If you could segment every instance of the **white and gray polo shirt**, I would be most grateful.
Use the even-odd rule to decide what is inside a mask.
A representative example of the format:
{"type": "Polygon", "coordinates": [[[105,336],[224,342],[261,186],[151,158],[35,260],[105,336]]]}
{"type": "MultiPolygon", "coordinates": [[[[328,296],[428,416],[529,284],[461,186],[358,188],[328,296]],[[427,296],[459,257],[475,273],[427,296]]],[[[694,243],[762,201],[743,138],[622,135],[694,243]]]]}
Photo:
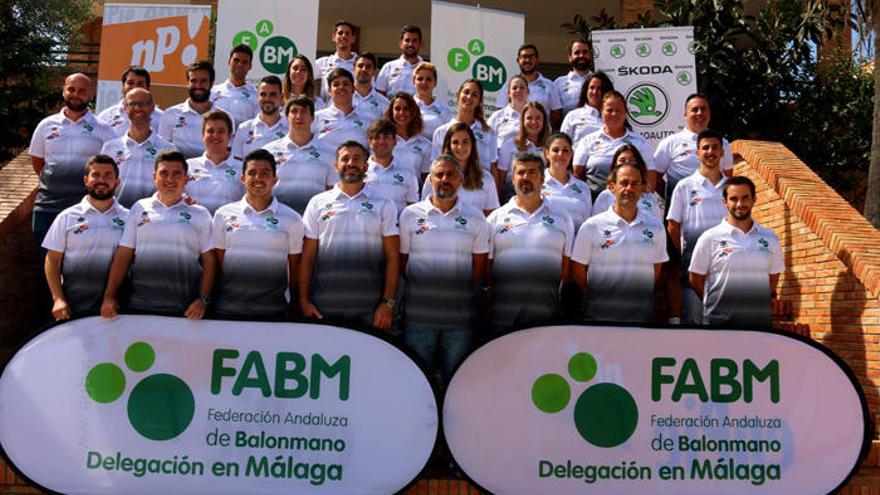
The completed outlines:
{"type": "Polygon", "coordinates": [[[593,208],[590,190],[585,182],[570,174],[567,182],[563,184],[545,170],[545,177],[542,189],[542,195],[567,213],[573,221],[575,234],[584,221],[591,216],[593,208]]]}
{"type": "Polygon", "coordinates": [[[266,209],[257,212],[244,198],[220,207],[214,216],[213,225],[213,239],[215,248],[224,251],[222,267],[213,310],[221,314],[236,315],[282,316],[286,314],[288,301],[285,295],[289,285],[288,256],[302,253],[304,226],[300,215],[274,198],[266,209]]]}
{"type": "Polygon", "coordinates": [[[334,168],[335,160],[335,150],[331,150],[323,143],[314,138],[308,143],[300,147],[291,140],[289,135],[263,146],[266,150],[273,154],[277,162],[276,171],[278,182],[272,191],[278,200],[302,214],[311,198],[336,183],[338,176],[334,168]]]}
{"type": "MultiPolygon", "coordinates": [[[[203,115],[192,108],[188,99],[183,102],[168,108],[161,117],[158,133],[162,138],[170,142],[188,158],[194,158],[204,153],[205,149],[202,134],[202,125],[203,115]]],[[[218,108],[216,106],[205,112],[218,108]]]]}
{"type": "Polygon", "coordinates": [[[774,232],[754,222],[750,231],[746,233],[724,220],[703,233],[698,240],[694,249],[689,271],[701,275],[707,275],[704,289],[703,306],[703,323],[708,325],[746,327],[767,327],[771,324],[772,312],[770,297],[769,275],[782,273],[785,268],[782,252],[778,239],[774,232]]]}
{"type": "Polygon", "coordinates": [[[554,83],[562,101],[563,112],[569,113],[575,109],[579,98],[582,86],[592,73],[588,70],[584,75],[580,75],[573,70],[566,74],[557,78],[554,83]]]}
{"type": "Polygon", "coordinates": [[[635,219],[630,223],[623,219],[611,208],[590,218],[582,226],[577,235],[571,257],[572,261],[588,266],[588,278],[585,299],[585,319],[598,320],[649,323],[654,319],[654,292],[655,276],[654,265],[668,260],[665,229],[660,221],[639,211],[635,219]]]}
{"type": "MultiPolygon", "coordinates": [[[[535,101],[541,103],[547,113],[547,117],[554,110],[559,110],[563,108],[562,99],[554,82],[539,73],[536,80],[528,83],[529,93],[527,101],[535,101]]],[[[496,105],[500,108],[508,106],[508,94],[509,80],[503,86],[497,93],[497,101],[496,105]]]]}
{"type": "Polygon", "coordinates": [[[512,106],[506,105],[491,115],[487,121],[488,125],[492,128],[496,135],[500,147],[502,143],[517,136],[520,130],[520,125],[521,113],[516,111],[512,106]]]}
{"type": "Polygon", "coordinates": [[[187,160],[189,177],[186,186],[186,193],[213,214],[219,207],[242,197],[245,192],[245,188],[241,180],[242,172],[242,163],[230,155],[223,162],[215,164],[204,154],[198,157],[187,160]]]}
{"type": "MultiPolygon", "coordinates": [[[[498,139],[491,127],[484,130],[481,123],[476,119],[471,127],[474,134],[479,157],[481,165],[487,171],[491,169],[491,164],[498,161],[498,139]]],[[[450,126],[459,121],[453,119],[442,125],[435,130],[432,142],[432,160],[441,154],[443,142],[447,131],[450,126]]]]}
{"type": "Polygon", "coordinates": [[[257,116],[260,110],[258,99],[258,92],[255,86],[250,83],[246,83],[241,86],[236,86],[227,79],[225,82],[217,84],[212,88],[210,98],[213,103],[215,108],[219,108],[227,112],[232,118],[234,123],[233,130],[240,124],[257,116]]]}
{"type": "Polygon", "coordinates": [[[459,198],[453,208],[444,213],[427,200],[410,205],[400,215],[400,252],[408,256],[406,271],[406,293],[405,320],[408,325],[444,330],[463,331],[472,329],[476,308],[472,279],[473,255],[489,253],[490,247],[490,227],[481,211],[464,205],[459,198]]]}
{"type": "MultiPolygon", "coordinates": [[[[116,137],[122,136],[126,133],[130,126],[130,121],[124,109],[124,99],[118,103],[103,110],[97,116],[98,120],[104,123],[110,127],[116,137]]],[[[161,117],[164,112],[158,106],[154,106],[154,109],[150,117],[150,128],[154,133],[158,131],[159,124],[161,117]]]]}
{"type": "Polygon", "coordinates": [[[364,181],[366,186],[369,190],[370,197],[385,199],[392,202],[398,215],[407,205],[419,201],[418,187],[419,179],[409,170],[399,166],[394,158],[387,168],[376,162],[371,157],[368,161],[368,171],[364,181]]]}
{"type": "Polygon", "coordinates": [[[201,205],[189,205],[182,200],[171,206],[166,206],[154,195],[135,202],[118,245],[134,249],[135,253],[130,270],[130,294],[127,306],[138,310],[181,314],[199,295],[199,287],[202,271],[200,255],[213,249],[211,214],[201,205]]]}
{"type": "Polygon", "coordinates": [[[396,138],[396,144],[393,152],[395,163],[402,167],[409,170],[419,178],[422,174],[427,174],[430,172],[431,158],[431,143],[429,139],[419,134],[406,139],[397,134],[396,138]]]}
{"type": "Polygon", "coordinates": [[[129,208],[138,200],[152,195],[156,190],[152,175],[155,167],[156,157],[162,151],[174,148],[172,144],[162,138],[155,132],[151,132],[147,139],[139,143],[130,138],[127,133],[104,143],[101,153],[111,156],[118,165],[120,183],[115,192],[116,199],[124,206],[129,208]]]}
{"type": "MultiPolygon", "coordinates": [[[[637,207],[642,212],[662,222],[665,209],[665,201],[657,192],[643,192],[639,199],[637,207]]],[[[613,192],[609,189],[605,189],[597,196],[593,206],[591,215],[595,216],[608,210],[612,205],[616,203],[616,198],[613,192]]]]}
{"type": "MultiPolygon", "coordinates": [[[[490,173],[484,170],[482,176],[482,186],[480,189],[468,190],[463,185],[457,189],[457,195],[463,205],[474,208],[480,211],[494,210],[500,206],[497,190],[494,179],[490,173]]],[[[426,180],[422,188],[421,200],[426,200],[432,193],[432,189],[429,176],[426,180]]]]}
{"type": "Polygon", "coordinates": [[[270,142],[283,138],[289,133],[289,123],[282,115],[275,124],[270,126],[265,123],[258,114],[258,116],[239,125],[232,140],[231,147],[231,153],[233,157],[242,161],[250,152],[263,147],[270,142]]]}
{"type": "Polygon", "coordinates": [[[603,129],[584,136],[576,145],[573,163],[586,167],[586,181],[592,190],[598,193],[605,188],[605,181],[610,171],[614,154],[618,148],[626,144],[631,144],[636,147],[644,160],[648,170],[654,170],[653,151],[650,145],[640,134],[628,129],[624,135],[618,138],[613,138],[606,134],[603,129]]]}
{"type": "Polygon", "coordinates": [[[355,88],[352,102],[358,109],[359,113],[367,120],[367,125],[376,120],[383,119],[386,111],[390,104],[389,100],[373,87],[367,96],[361,96],[355,88]]]}
{"type": "Polygon", "coordinates": [[[402,54],[399,58],[389,61],[383,65],[377,77],[375,86],[377,90],[382,91],[390,98],[395,94],[402,91],[415,95],[416,93],[413,81],[413,74],[415,67],[419,65],[423,60],[420,56],[415,63],[408,62],[402,54]]]}
{"type": "MultiPolygon", "coordinates": [[[[665,138],[657,146],[654,156],[655,170],[660,174],[666,174],[671,181],[678,181],[696,172],[700,165],[700,159],[696,154],[698,134],[686,128],[681,131],[665,138]]],[[[733,155],[728,141],[723,139],[722,144],[724,153],[720,163],[722,170],[734,170],[733,155]]]]}
{"type": "Polygon", "coordinates": [[[81,202],[61,212],[55,219],[42,243],[43,248],[63,254],[62,269],[62,285],[67,302],[74,314],[99,310],[101,305],[106,282],[114,253],[126,224],[128,210],[116,201],[104,212],[97,211],[85,196],[81,202]]]}
{"type": "Polygon", "coordinates": [[[415,97],[417,103],[419,107],[422,116],[423,126],[421,134],[430,141],[433,137],[435,130],[439,127],[447,122],[454,117],[454,112],[439,98],[435,97],[433,101],[430,105],[426,104],[421,100],[415,97]]]}
{"type": "Polygon", "coordinates": [[[366,135],[367,128],[371,122],[369,116],[363,113],[356,107],[347,114],[330,103],[329,106],[315,113],[315,118],[313,126],[317,139],[335,152],[339,145],[346,141],[352,140],[360,143],[367,147],[368,143],[366,135]]]}
{"type": "Polygon", "coordinates": [[[576,145],[585,136],[603,129],[604,125],[600,111],[588,105],[573,109],[567,113],[561,125],[560,130],[568,135],[576,145]]]}
{"type": "Polygon", "coordinates": [[[326,96],[328,92],[327,77],[332,70],[336,68],[342,68],[348,70],[353,76],[354,72],[354,64],[359,54],[352,52],[349,59],[340,58],[335,52],[330,55],[318,58],[314,62],[314,70],[315,76],[321,80],[321,87],[320,89],[321,95],[326,96]]]}
{"type": "Polygon", "coordinates": [[[720,223],[727,216],[728,211],[723,202],[723,190],[727,180],[723,175],[717,184],[713,185],[711,181],[697,172],[679,181],[674,190],[671,199],[667,219],[679,223],[681,227],[681,242],[684,266],[688,266],[695,243],[702,233],[720,223]]]}

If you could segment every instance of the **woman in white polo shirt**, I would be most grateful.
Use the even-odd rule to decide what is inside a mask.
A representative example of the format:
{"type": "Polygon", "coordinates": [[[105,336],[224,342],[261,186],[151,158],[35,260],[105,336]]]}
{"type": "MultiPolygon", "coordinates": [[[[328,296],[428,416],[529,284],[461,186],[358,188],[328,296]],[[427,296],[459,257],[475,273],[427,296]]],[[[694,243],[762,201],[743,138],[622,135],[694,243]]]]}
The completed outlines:
{"type": "Polygon", "coordinates": [[[508,104],[491,115],[488,121],[489,126],[493,129],[496,134],[500,149],[504,142],[515,137],[518,133],[521,126],[520,122],[523,109],[528,101],[529,91],[528,81],[521,75],[516,75],[511,78],[508,88],[508,104]]]}
{"type": "Polygon", "coordinates": [[[440,154],[443,146],[443,142],[449,128],[456,122],[465,122],[470,128],[474,136],[480,164],[486,170],[495,176],[498,157],[498,143],[496,134],[487,123],[484,116],[483,105],[484,92],[481,83],[473,79],[467,79],[461,85],[457,93],[457,112],[454,118],[445,124],[437,128],[432,139],[432,159],[440,154]]]}
{"type": "Polygon", "coordinates": [[[405,92],[398,92],[391,99],[388,108],[385,113],[385,119],[395,125],[396,131],[396,143],[393,154],[396,164],[407,169],[417,178],[421,178],[420,183],[428,176],[431,160],[431,141],[421,133],[424,124],[418,104],[410,94],[405,92]]]}
{"type": "Polygon", "coordinates": [[[519,152],[528,152],[540,156],[545,139],[550,132],[550,127],[543,105],[536,101],[526,103],[522,109],[518,125],[519,129],[515,135],[499,146],[499,159],[495,178],[502,205],[516,194],[512,182],[511,166],[515,155],[519,152]]]}
{"type": "Polygon", "coordinates": [[[569,135],[562,133],[554,133],[547,138],[544,147],[543,154],[547,168],[542,189],[542,195],[568,213],[572,219],[576,233],[580,226],[590,215],[593,208],[590,192],[585,182],[573,176],[570,169],[573,153],[572,141],[569,135]]]}
{"type": "Polygon", "coordinates": [[[321,110],[327,106],[325,101],[318,94],[319,88],[316,87],[314,73],[312,64],[306,56],[300,54],[291,59],[284,77],[282,93],[284,101],[286,102],[298,96],[305,96],[309,98],[314,102],[315,111],[321,110]]]}
{"type": "Polygon", "coordinates": [[[577,107],[566,115],[562,123],[560,130],[570,136],[575,143],[585,136],[602,128],[603,124],[601,116],[601,106],[604,95],[615,88],[608,75],[601,71],[591,74],[584,82],[580,91],[577,107]]]}

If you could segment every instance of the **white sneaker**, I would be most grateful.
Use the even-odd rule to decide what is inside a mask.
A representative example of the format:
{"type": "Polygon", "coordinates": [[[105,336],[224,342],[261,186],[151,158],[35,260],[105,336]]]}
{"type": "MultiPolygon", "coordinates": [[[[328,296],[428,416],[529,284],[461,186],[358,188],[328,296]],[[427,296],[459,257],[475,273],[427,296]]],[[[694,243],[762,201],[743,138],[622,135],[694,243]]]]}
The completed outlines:
{"type": "Polygon", "coordinates": [[[669,317],[668,322],[671,325],[681,325],[682,321],[681,317],[675,316],[671,316],[673,317],[669,317]]]}

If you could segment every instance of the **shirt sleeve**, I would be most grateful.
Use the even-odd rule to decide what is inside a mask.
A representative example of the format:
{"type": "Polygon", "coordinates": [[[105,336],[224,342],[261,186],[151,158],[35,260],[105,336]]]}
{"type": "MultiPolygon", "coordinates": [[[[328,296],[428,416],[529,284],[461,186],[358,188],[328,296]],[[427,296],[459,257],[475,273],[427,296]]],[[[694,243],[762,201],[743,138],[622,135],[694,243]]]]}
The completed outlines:
{"type": "Polygon", "coordinates": [[[200,237],[199,241],[200,247],[200,253],[203,254],[214,249],[214,240],[212,234],[212,219],[208,210],[204,209],[200,215],[202,219],[200,222],[200,231],[199,233],[200,237]]]}
{"type": "Polygon", "coordinates": [[[474,217],[474,219],[478,226],[472,250],[472,254],[482,254],[491,253],[490,245],[491,241],[491,234],[492,228],[489,222],[482,215],[478,215],[474,217]]]}
{"type": "Polygon", "coordinates": [[[722,143],[723,151],[723,155],[721,159],[721,166],[722,170],[734,170],[733,154],[727,139],[723,139],[722,143]]]}
{"type": "Polygon", "coordinates": [[[338,180],[338,176],[334,167],[333,163],[326,163],[326,174],[324,182],[325,186],[329,187],[335,185],[338,180]]]}
{"type": "Polygon", "coordinates": [[[389,63],[384,64],[376,78],[375,87],[378,91],[387,92],[389,88],[388,77],[390,70],[390,66],[391,62],[387,62],[389,63]]]}
{"type": "Polygon", "coordinates": [[[514,153],[515,145],[515,141],[512,139],[508,139],[503,142],[498,152],[497,168],[501,171],[509,171],[514,153]]]}
{"type": "Polygon", "coordinates": [[[771,257],[770,262],[770,274],[782,274],[785,270],[785,265],[780,243],[776,235],[774,233],[770,238],[769,248],[771,257]]]}
{"type": "Polygon", "coordinates": [[[216,249],[225,250],[226,217],[223,213],[222,209],[218,209],[213,217],[212,230],[213,243],[216,249]]]}
{"type": "Polygon", "coordinates": [[[231,153],[232,157],[240,160],[244,160],[243,152],[244,146],[244,142],[248,134],[245,128],[245,124],[241,124],[237,129],[233,137],[231,147],[231,153]]]}
{"type": "Polygon", "coordinates": [[[563,248],[563,256],[571,258],[573,244],[575,237],[574,233],[575,231],[572,218],[568,214],[562,213],[558,216],[563,220],[563,225],[562,229],[565,236],[565,242],[563,248]]]}
{"type": "Polygon", "coordinates": [[[138,224],[144,211],[139,203],[135,203],[130,210],[123,232],[119,240],[119,246],[135,249],[136,245],[137,232],[138,224]]]}
{"type": "Polygon", "coordinates": [[[159,122],[159,127],[157,131],[157,134],[164,139],[169,142],[173,142],[172,139],[173,113],[170,108],[163,113],[163,114],[159,122]]]}
{"type": "Polygon", "coordinates": [[[698,238],[691,256],[691,262],[688,271],[699,275],[706,275],[708,272],[711,260],[712,246],[711,237],[709,231],[706,231],[698,238]]]}
{"type": "Polygon", "coordinates": [[[66,251],[66,215],[62,213],[57,216],[52,223],[42,243],[42,247],[48,250],[63,253],[66,251]]]}
{"type": "Polygon", "coordinates": [[[383,200],[381,210],[382,233],[383,237],[399,235],[397,210],[392,201],[388,200],[383,200]]]}
{"type": "Polygon", "coordinates": [[[432,161],[432,146],[431,142],[426,139],[425,141],[427,146],[423,151],[421,155],[421,161],[419,165],[419,172],[422,174],[429,174],[432,161]]]}
{"type": "Polygon", "coordinates": [[[45,140],[46,130],[48,126],[45,120],[38,124],[33,133],[28,152],[30,156],[41,158],[45,158],[45,140]]]}
{"type": "Polygon", "coordinates": [[[589,158],[589,149],[588,140],[585,136],[584,138],[578,141],[575,147],[574,158],[572,162],[574,166],[583,166],[585,167],[589,158]]]}
{"type": "Polygon", "coordinates": [[[584,265],[589,265],[591,260],[592,248],[592,241],[591,236],[593,228],[591,224],[585,223],[578,232],[573,245],[571,253],[571,260],[584,265]]]}
{"type": "Polygon", "coordinates": [[[405,202],[410,203],[414,203],[419,200],[418,183],[419,178],[414,174],[407,174],[406,180],[407,188],[407,192],[405,198],[405,202]]]}
{"type": "Polygon", "coordinates": [[[550,102],[550,111],[562,109],[562,99],[559,90],[556,85],[556,84],[551,81],[548,87],[548,90],[550,102]]]}
{"type": "Polygon", "coordinates": [[[432,139],[431,152],[431,161],[441,154],[443,140],[445,136],[445,133],[448,127],[444,125],[442,125],[435,129],[432,139]]]}
{"type": "Polygon", "coordinates": [[[486,133],[486,144],[489,148],[489,163],[495,163],[499,160],[498,153],[498,139],[496,133],[490,128],[486,133]]]}
{"type": "Polygon", "coordinates": [[[687,201],[687,193],[686,191],[687,185],[684,181],[680,181],[676,186],[671,196],[667,218],[680,224],[684,223],[685,211],[685,205],[687,201]]]}
{"type": "Polygon", "coordinates": [[[288,230],[288,255],[302,254],[304,233],[304,224],[302,218],[299,214],[295,214],[290,222],[288,230]]]}
{"type": "Polygon", "coordinates": [[[560,129],[560,131],[568,135],[572,139],[574,139],[574,123],[573,123],[576,109],[567,113],[563,119],[560,129]]]}
{"type": "Polygon", "coordinates": [[[426,200],[431,195],[432,191],[430,180],[430,176],[425,179],[423,186],[420,200],[426,200]]]}
{"type": "Polygon", "coordinates": [[[655,239],[653,257],[653,264],[663,263],[669,260],[669,256],[666,248],[667,236],[664,228],[662,222],[658,222],[657,226],[654,229],[655,239]]]}
{"type": "Polygon", "coordinates": [[[653,157],[654,161],[654,170],[661,174],[665,173],[668,169],[671,158],[669,153],[670,143],[671,141],[669,137],[659,143],[653,157]]]}
{"type": "Polygon", "coordinates": [[[404,209],[400,215],[399,222],[400,250],[400,254],[409,254],[411,249],[411,237],[410,239],[411,231],[409,225],[412,214],[409,209],[404,209]]]}
{"type": "Polygon", "coordinates": [[[483,176],[483,187],[482,189],[485,197],[482,209],[485,210],[494,210],[500,207],[500,204],[494,180],[487,171],[483,176]]]}

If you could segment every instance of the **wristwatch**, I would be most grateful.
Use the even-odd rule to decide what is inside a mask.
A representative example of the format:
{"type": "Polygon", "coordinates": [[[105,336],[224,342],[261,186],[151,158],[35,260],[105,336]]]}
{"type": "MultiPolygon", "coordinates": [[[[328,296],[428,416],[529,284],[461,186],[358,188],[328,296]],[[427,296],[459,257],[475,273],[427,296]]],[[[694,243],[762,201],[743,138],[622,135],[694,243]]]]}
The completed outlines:
{"type": "Polygon", "coordinates": [[[382,300],[382,304],[386,305],[387,306],[391,309],[393,310],[396,302],[394,298],[386,298],[382,300]]]}
{"type": "Polygon", "coordinates": [[[207,305],[209,305],[210,304],[212,300],[210,296],[211,295],[202,295],[198,298],[207,305]]]}

